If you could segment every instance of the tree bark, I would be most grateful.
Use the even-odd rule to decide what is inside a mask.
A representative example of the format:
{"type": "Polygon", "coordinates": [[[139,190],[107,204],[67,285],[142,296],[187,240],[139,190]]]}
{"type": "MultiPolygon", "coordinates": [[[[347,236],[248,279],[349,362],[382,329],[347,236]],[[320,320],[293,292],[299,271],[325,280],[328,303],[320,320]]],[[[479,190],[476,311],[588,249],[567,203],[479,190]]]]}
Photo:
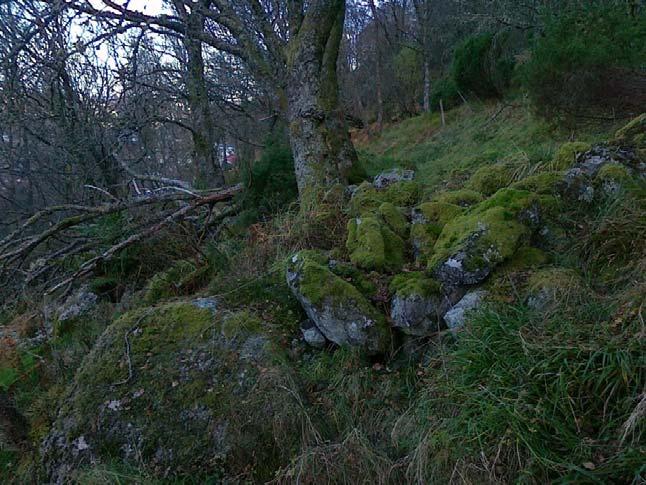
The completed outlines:
{"type": "Polygon", "coordinates": [[[189,107],[192,119],[192,136],[194,148],[194,161],[196,169],[196,185],[213,185],[218,188],[224,185],[224,178],[223,171],[218,159],[215,147],[216,140],[214,125],[210,109],[203,54],[202,43],[199,39],[203,35],[205,19],[199,7],[188,13],[186,20],[188,33],[183,38],[184,47],[186,51],[187,61],[186,83],[189,107]]]}
{"type": "Polygon", "coordinates": [[[376,38],[375,47],[375,83],[377,103],[377,131],[381,132],[383,125],[383,107],[382,84],[382,68],[380,44],[381,44],[380,27],[380,23],[378,19],[378,12],[374,0],[370,0],[369,4],[375,25],[375,40],[376,38]]]}
{"type": "Polygon", "coordinates": [[[345,15],[345,0],[312,0],[294,38],[290,42],[287,63],[287,114],[298,188],[301,196],[310,188],[325,187],[337,183],[347,183],[347,176],[357,159],[338,100],[337,62],[345,15]]]}
{"type": "Polygon", "coordinates": [[[427,113],[430,111],[430,71],[429,60],[425,55],[424,64],[424,76],[423,99],[423,111],[427,113]]]}

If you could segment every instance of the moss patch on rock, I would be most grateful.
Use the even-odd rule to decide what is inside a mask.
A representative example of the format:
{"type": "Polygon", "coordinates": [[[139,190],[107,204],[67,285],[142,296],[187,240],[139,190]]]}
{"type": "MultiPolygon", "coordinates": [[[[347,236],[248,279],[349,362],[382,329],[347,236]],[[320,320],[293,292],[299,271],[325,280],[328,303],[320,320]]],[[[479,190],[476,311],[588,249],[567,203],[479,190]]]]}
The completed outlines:
{"type": "Polygon", "coordinates": [[[513,172],[508,165],[501,163],[484,166],[480,168],[470,177],[465,186],[466,188],[485,195],[490,195],[502,188],[507,186],[512,182],[513,172]]]}
{"type": "Polygon", "coordinates": [[[376,216],[363,216],[365,217],[351,219],[348,223],[348,237],[346,246],[350,254],[350,260],[359,267],[366,270],[389,271],[398,271],[403,266],[404,258],[404,241],[376,216]]]}
{"type": "Polygon", "coordinates": [[[636,148],[642,149],[646,148],[646,113],[644,113],[629,122],[629,123],[616,132],[614,142],[621,145],[626,145],[633,146],[636,148]]]}
{"type": "Polygon", "coordinates": [[[392,293],[402,297],[415,296],[428,297],[428,296],[440,294],[441,286],[437,281],[429,277],[423,272],[410,272],[396,275],[391,282],[389,286],[392,293]]]}
{"type": "Polygon", "coordinates": [[[561,145],[552,162],[551,165],[552,170],[565,170],[571,167],[576,161],[578,154],[584,153],[590,150],[592,146],[588,143],[582,142],[568,142],[561,145]]]}
{"type": "Polygon", "coordinates": [[[433,197],[431,201],[434,202],[446,203],[466,207],[471,206],[480,202],[484,199],[482,194],[473,190],[467,189],[462,189],[460,190],[450,191],[437,194],[433,197]]]}
{"type": "Polygon", "coordinates": [[[283,357],[258,318],[248,313],[230,314],[224,322],[210,310],[192,302],[181,302],[138,310],[124,315],[109,327],[83,362],[64,402],[52,431],[43,444],[43,461],[49,479],[64,479],[70,471],[90,460],[105,464],[114,460],[143,466],[152,476],[185,475],[197,470],[223,476],[241,474],[249,479],[269,479],[273,470],[283,463],[299,435],[299,412],[289,391],[281,391],[281,385],[290,385],[290,376],[281,363],[283,357]],[[280,450],[275,447],[275,425],[283,426],[280,450]]]}
{"type": "Polygon", "coordinates": [[[388,329],[384,315],[371,304],[356,287],[333,273],[329,268],[327,263],[321,264],[321,259],[311,257],[311,252],[302,251],[291,258],[287,268],[287,280],[292,291],[303,307],[308,316],[329,340],[340,345],[359,346],[372,353],[382,352],[388,340],[388,329]]]}
{"type": "Polygon", "coordinates": [[[384,189],[377,189],[371,184],[367,182],[362,183],[356,190],[353,195],[349,205],[349,212],[351,216],[357,216],[368,214],[376,213],[381,205],[386,202],[398,207],[408,207],[416,204],[420,197],[421,191],[420,185],[416,182],[412,181],[400,181],[390,185],[384,189]]]}
{"type": "Polygon", "coordinates": [[[564,179],[564,173],[557,171],[549,171],[532,175],[522,179],[510,185],[510,188],[530,191],[538,194],[553,195],[558,192],[558,184],[564,179]]]}
{"type": "Polygon", "coordinates": [[[391,230],[401,237],[406,238],[408,234],[409,225],[401,209],[400,209],[390,202],[385,202],[379,206],[378,213],[391,230]]]}

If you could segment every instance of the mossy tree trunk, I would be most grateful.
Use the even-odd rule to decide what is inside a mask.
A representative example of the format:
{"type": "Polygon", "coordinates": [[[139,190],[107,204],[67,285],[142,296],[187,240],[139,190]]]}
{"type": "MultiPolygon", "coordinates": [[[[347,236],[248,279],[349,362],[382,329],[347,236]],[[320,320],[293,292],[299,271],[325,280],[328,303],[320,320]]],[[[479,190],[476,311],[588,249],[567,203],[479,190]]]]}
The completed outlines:
{"type": "Polygon", "coordinates": [[[346,183],[348,175],[357,159],[339,103],[337,72],[337,62],[345,15],[345,0],[313,0],[299,23],[293,27],[292,34],[288,47],[287,70],[287,114],[297,182],[301,198],[306,191],[339,183],[346,183]]]}
{"type": "Polygon", "coordinates": [[[202,4],[193,9],[189,12],[185,10],[183,5],[176,5],[176,11],[184,17],[187,33],[183,38],[183,43],[186,54],[186,66],[185,79],[188,103],[191,114],[193,148],[196,181],[197,185],[211,185],[219,187],[224,185],[224,176],[216,151],[216,137],[214,123],[210,109],[208,90],[205,74],[205,68],[202,42],[200,38],[204,35],[205,19],[202,9],[208,8],[208,1],[202,0],[202,4]]]}

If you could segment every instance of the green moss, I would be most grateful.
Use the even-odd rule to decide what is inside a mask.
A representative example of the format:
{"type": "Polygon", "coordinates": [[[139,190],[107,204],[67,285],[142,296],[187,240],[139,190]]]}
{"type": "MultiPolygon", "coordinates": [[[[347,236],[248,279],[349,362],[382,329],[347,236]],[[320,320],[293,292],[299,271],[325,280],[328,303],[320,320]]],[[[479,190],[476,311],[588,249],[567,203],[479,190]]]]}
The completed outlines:
{"type": "Polygon", "coordinates": [[[498,163],[492,165],[484,166],[480,168],[470,177],[465,186],[468,189],[487,195],[491,195],[501,188],[508,186],[511,183],[513,174],[509,166],[502,163],[498,163]]]}
{"type": "Polygon", "coordinates": [[[505,266],[505,268],[514,271],[523,270],[543,265],[547,263],[549,259],[546,253],[540,249],[528,246],[520,247],[505,266]]]}
{"type": "Polygon", "coordinates": [[[626,125],[616,132],[614,141],[619,144],[630,145],[639,148],[646,148],[646,113],[644,113],[632,120],[626,125]]]}
{"type": "Polygon", "coordinates": [[[359,267],[367,270],[390,271],[397,271],[402,267],[404,256],[404,241],[392,231],[375,216],[364,216],[366,217],[351,219],[348,223],[348,231],[347,248],[350,252],[350,260],[359,267]]]}
{"type": "Polygon", "coordinates": [[[411,228],[410,240],[415,250],[416,260],[418,264],[425,264],[433,253],[433,247],[442,229],[441,227],[435,224],[414,224],[411,228]]]}
{"type": "Polygon", "coordinates": [[[197,270],[196,265],[189,261],[178,261],[172,265],[169,269],[153,276],[147,285],[144,298],[147,303],[152,304],[163,299],[178,295],[180,290],[197,270]]]}
{"type": "Polygon", "coordinates": [[[532,175],[525,178],[510,185],[510,188],[521,190],[525,190],[541,194],[551,195],[556,193],[558,184],[563,180],[563,172],[553,171],[549,171],[532,175]]]}
{"type": "Polygon", "coordinates": [[[334,264],[329,265],[331,271],[336,275],[348,281],[362,293],[365,297],[371,297],[375,295],[377,291],[377,287],[375,283],[368,278],[364,273],[351,264],[338,261],[335,261],[334,264]]]}
{"type": "Polygon", "coordinates": [[[432,202],[446,203],[456,205],[463,207],[470,206],[478,203],[483,200],[483,195],[473,190],[465,189],[439,193],[432,198],[432,202]]]}
{"type": "Polygon", "coordinates": [[[576,162],[576,158],[578,154],[586,152],[591,149],[591,145],[584,142],[569,142],[561,145],[551,164],[552,170],[565,170],[571,167],[576,162]]]}
{"type": "Polygon", "coordinates": [[[243,310],[226,315],[222,320],[221,327],[222,334],[227,338],[231,338],[241,334],[257,334],[262,332],[265,328],[263,321],[255,314],[243,310]]]}
{"type": "Polygon", "coordinates": [[[433,269],[461,249],[465,249],[468,242],[473,244],[468,250],[469,256],[465,262],[465,269],[470,270],[480,268],[483,263],[482,258],[486,258],[490,264],[495,264],[503,261],[513,255],[522,240],[531,234],[529,229],[512,217],[510,211],[503,207],[493,207],[488,210],[466,215],[446,225],[434,247],[434,255],[428,262],[429,269],[433,269]],[[472,243],[471,237],[475,234],[480,234],[472,243]]]}
{"type": "Polygon", "coordinates": [[[412,181],[400,181],[390,185],[385,189],[383,199],[385,202],[389,202],[395,205],[395,206],[404,207],[415,205],[421,196],[421,188],[418,182],[412,181]]]}
{"type": "Polygon", "coordinates": [[[165,472],[156,466],[161,452],[171,475],[214,472],[251,473],[259,481],[267,480],[267,468],[276,469],[298,440],[298,409],[290,392],[285,390],[290,384],[281,363],[285,359],[260,319],[250,312],[235,312],[220,319],[209,310],[200,308],[188,301],[138,310],[125,315],[110,326],[84,361],[61,409],[61,419],[57,425],[70,441],[83,434],[98,458],[104,462],[122,457],[124,447],[135,438],[138,444],[137,463],[153,475],[165,472]],[[283,451],[276,452],[273,445],[275,432],[285,439],[283,451]],[[216,434],[226,440],[222,445],[214,441],[216,434]]]}
{"type": "Polygon", "coordinates": [[[419,205],[417,208],[424,217],[425,220],[438,226],[443,227],[448,222],[464,213],[464,209],[458,205],[446,202],[427,202],[419,205]]]}
{"type": "Polygon", "coordinates": [[[517,216],[521,211],[529,209],[534,205],[538,205],[541,200],[537,195],[525,190],[520,190],[509,188],[505,188],[500,190],[483,202],[473,208],[470,213],[475,214],[484,212],[495,207],[504,208],[511,218],[517,216]]]}
{"type": "Polygon", "coordinates": [[[422,272],[411,272],[409,273],[402,273],[395,276],[390,284],[390,288],[391,292],[403,297],[415,295],[426,297],[432,295],[439,294],[441,287],[438,282],[428,277],[422,272]]]}
{"type": "Polygon", "coordinates": [[[350,202],[349,211],[351,216],[359,216],[368,213],[372,213],[376,212],[380,205],[384,202],[383,197],[383,193],[378,192],[370,182],[363,182],[356,190],[350,202]]]}
{"type": "Polygon", "coordinates": [[[623,182],[631,179],[631,175],[626,167],[620,164],[616,163],[610,163],[602,166],[596,176],[596,180],[603,182],[608,181],[619,182],[623,182]]]}
{"type": "Polygon", "coordinates": [[[408,224],[401,210],[393,204],[389,202],[385,202],[380,205],[378,210],[379,214],[388,226],[400,237],[405,238],[408,233],[408,224]]]}
{"type": "Polygon", "coordinates": [[[306,253],[300,252],[289,261],[293,270],[301,274],[299,290],[313,305],[332,304],[342,305],[349,300],[360,312],[377,323],[385,332],[385,317],[375,309],[356,287],[333,273],[328,267],[308,257],[306,253]]]}

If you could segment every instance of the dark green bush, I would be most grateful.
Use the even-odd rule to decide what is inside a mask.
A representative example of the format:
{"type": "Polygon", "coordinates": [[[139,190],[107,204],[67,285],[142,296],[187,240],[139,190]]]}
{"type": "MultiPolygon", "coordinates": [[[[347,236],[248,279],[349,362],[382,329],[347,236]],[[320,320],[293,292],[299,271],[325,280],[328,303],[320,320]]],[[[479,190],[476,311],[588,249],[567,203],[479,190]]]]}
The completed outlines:
{"type": "Polygon", "coordinates": [[[438,107],[441,99],[444,109],[450,109],[460,104],[461,100],[458,88],[453,78],[449,77],[445,77],[438,80],[432,87],[430,99],[430,104],[434,110],[438,107]]]}
{"type": "Polygon", "coordinates": [[[643,12],[633,18],[624,6],[595,6],[586,8],[570,9],[546,19],[544,33],[534,39],[529,61],[521,68],[521,80],[538,112],[549,117],[566,115],[571,116],[587,115],[591,112],[611,109],[616,113],[622,111],[626,104],[635,105],[633,110],[640,111],[639,104],[643,110],[646,57],[646,16],[643,12]]]}
{"type": "Polygon", "coordinates": [[[244,196],[244,206],[248,209],[255,209],[262,213],[270,214],[278,211],[296,199],[298,195],[292,153],[285,136],[274,133],[267,140],[261,157],[244,176],[246,188],[244,196]]]}
{"type": "Polygon", "coordinates": [[[484,98],[501,96],[509,85],[514,67],[514,61],[507,53],[505,47],[507,37],[504,33],[498,34],[488,33],[470,37],[457,47],[454,55],[453,68],[453,77],[455,84],[460,91],[473,93],[484,98]]]}

